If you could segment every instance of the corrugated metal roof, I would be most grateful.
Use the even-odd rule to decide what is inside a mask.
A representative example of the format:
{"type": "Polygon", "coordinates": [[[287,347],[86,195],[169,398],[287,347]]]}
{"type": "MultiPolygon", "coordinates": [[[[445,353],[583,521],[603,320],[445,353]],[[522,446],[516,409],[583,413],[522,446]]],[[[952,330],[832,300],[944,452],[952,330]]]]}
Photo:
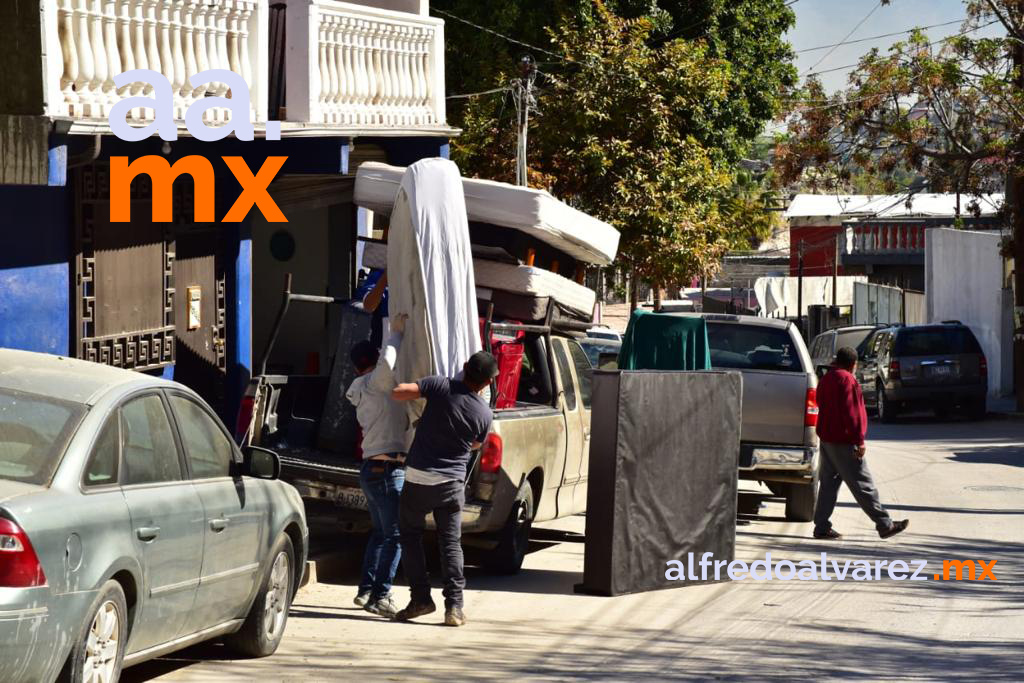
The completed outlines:
{"type": "MultiPolygon", "coordinates": [[[[825,194],[799,194],[794,197],[785,213],[786,218],[802,217],[875,216],[888,218],[922,216],[954,216],[956,212],[956,194],[921,193],[912,195],[847,195],[825,194]]],[[[968,206],[977,201],[982,215],[996,214],[1003,202],[1003,194],[977,196],[964,194],[960,196],[961,210],[962,215],[968,215],[968,206]]]]}

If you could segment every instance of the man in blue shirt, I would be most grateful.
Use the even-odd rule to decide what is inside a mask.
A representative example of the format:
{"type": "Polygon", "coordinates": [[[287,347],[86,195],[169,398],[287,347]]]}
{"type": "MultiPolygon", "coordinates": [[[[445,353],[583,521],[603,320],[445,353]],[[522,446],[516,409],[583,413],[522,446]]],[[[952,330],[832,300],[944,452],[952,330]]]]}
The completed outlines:
{"type": "Polygon", "coordinates": [[[384,338],[384,324],[388,317],[388,287],[386,270],[373,269],[356,290],[354,298],[363,304],[364,310],[372,314],[371,323],[371,335],[370,340],[375,348],[381,348],[384,338]]]}
{"type": "Polygon", "coordinates": [[[436,607],[430,596],[430,586],[422,540],[426,514],[432,512],[436,525],[444,581],[445,625],[463,626],[464,560],[461,545],[462,510],[465,502],[465,484],[471,452],[481,446],[491,428],[493,415],[488,403],[480,396],[498,373],[498,362],[489,352],[479,351],[464,364],[462,380],[435,376],[422,379],[415,383],[398,384],[391,396],[401,402],[425,397],[426,405],[407,459],[405,486],[401,497],[399,515],[403,565],[411,590],[411,602],[394,617],[404,622],[434,612],[436,607]]]}

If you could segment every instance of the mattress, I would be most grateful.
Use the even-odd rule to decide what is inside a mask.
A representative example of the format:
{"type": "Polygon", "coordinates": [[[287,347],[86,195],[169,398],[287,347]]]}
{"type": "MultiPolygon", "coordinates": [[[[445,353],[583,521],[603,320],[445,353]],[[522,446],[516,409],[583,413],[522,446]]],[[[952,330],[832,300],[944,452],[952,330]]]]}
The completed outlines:
{"type": "MultiPolygon", "coordinates": [[[[558,200],[547,192],[493,181],[462,178],[468,220],[511,228],[526,233],[579,260],[598,265],[608,265],[614,260],[619,242],[619,233],[615,228],[558,200]]],[[[405,169],[376,162],[365,162],[358,168],[353,199],[357,205],[381,213],[390,215],[405,169]]]]}
{"type": "Polygon", "coordinates": [[[473,259],[474,273],[477,286],[527,296],[538,299],[549,298],[565,309],[588,320],[592,315],[596,297],[595,292],[582,285],[552,272],[529,266],[518,266],[492,261],[473,259]]]}

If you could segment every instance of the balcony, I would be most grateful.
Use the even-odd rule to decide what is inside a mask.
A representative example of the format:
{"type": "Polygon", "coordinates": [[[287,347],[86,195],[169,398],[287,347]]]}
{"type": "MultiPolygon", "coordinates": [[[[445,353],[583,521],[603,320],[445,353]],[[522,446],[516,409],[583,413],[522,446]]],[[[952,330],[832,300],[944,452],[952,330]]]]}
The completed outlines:
{"type": "MultiPolygon", "coordinates": [[[[916,219],[846,221],[843,225],[845,232],[845,246],[841,260],[844,265],[888,264],[893,265],[922,265],[924,261],[928,230],[934,228],[956,228],[954,217],[932,217],[916,219]]],[[[963,217],[963,230],[992,230],[1001,228],[1001,219],[995,216],[963,217]]]]}
{"type": "MultiPolygon", "coordinates": [[[[131,69],[151,69],[164,75],[172,85],[175,119],[183,126],[185,112],[192,103],[209,96],[230,96],[227,84],[212,83],[192,89],[188,77],[208,69],[229,69],[243,76],[249,86],[253,120],[259,130],[271,111],[282,121],[282,134],[368,134],[395,135],[418,132],[451,133],[445,122],[443,21],[426,16],[426,3],[421,0],[368,0],[362,4],[323,0],[86,0],[42,0],[43,55],[37,63],[43,75],[43,111],[50,117],[72,119],[72,132],[108,132],[107,117],[113,104],[124,96],[150,96],[152,88],[140,82],[117,90],[113,76],[131,69]]],[[[154,110],[140,107],[132,111],[128,121],[140,126],[153,119],[154,110]]],[[[228,119],[227,109],[211,109],[206,116],[208,124],[228,119]]]]}

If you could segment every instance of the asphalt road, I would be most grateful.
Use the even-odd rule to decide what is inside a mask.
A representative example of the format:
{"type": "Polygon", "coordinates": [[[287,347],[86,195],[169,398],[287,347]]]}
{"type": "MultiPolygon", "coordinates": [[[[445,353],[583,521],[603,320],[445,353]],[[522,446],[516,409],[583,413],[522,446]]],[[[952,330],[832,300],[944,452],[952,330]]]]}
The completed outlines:
{"type": "Polygon", "coordinates": [[[872,425],[867,455],[882,497],[894,516],[912,520],[908,532],[883,542],[844,487],[833,523],[846,537],[836,544],[812,540],[810,524],[786,523],[779,500],[767,500],[756,515],[743,515],[738,531],[737,558],[751,561],[770,551],[774,559],[818,559],[822,550],[839,559],[927,559],[933,567],[944,559],[995,559],[996,582],[797,581],[727,582],[611,598],[574,595],[572,586],[581,579],[584,517],[562,520],[534,533],[537,548],[518,577],[492,577],[470,569],[466,611],[470,622],[461,630],[440,626],[440,613],[413,624],[393,624],[374,617],[353,606],[355,572],[341,571],[334,584],[317,584],[299,592],[280,652],[262,661],[227,660],[220,645],[202,646],[125,671],[127,681],[277,681],[392,680],[429,681],[517,679],[532,680],[782,679],[935,680],[1023,680],[1024,661],[1024,421],[944,424],[913,418],[896,425],[872,425]]]}

